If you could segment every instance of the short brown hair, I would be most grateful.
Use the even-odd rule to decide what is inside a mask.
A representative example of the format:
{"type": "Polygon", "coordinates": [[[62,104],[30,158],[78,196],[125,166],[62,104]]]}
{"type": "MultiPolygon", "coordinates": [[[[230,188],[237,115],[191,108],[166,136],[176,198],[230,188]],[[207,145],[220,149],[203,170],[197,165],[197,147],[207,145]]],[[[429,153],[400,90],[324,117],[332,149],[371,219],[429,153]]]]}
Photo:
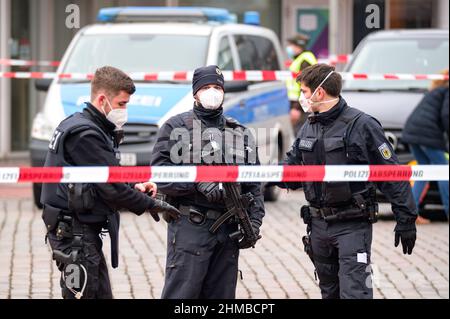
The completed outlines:
{"type": "Polygon", "coordinates": [[[91,83],[91,100],[102,90],[111,98],[117,95],[122,91],[124,91],[131,95],[135,92],[136,89],[132,79],[126,74],[122,71],[116,68],[109,66],[105,66],[97,69],[91,83]]]}
{"type": "MultiPolygon", "coordinates": [[[[335,70],[335,67],[325,64],[318,64],[305,68],[297,78],[297,82],[301,83],[310,88],[312,92],[316,90],[321,83],[327,76],[330,72],[335,70]]],[[[342,87],[342,78],[340,74],[335,72],[320,86],[325,90],[327,94],[334,97],[338,97],[341,93],[342,87]]]]}

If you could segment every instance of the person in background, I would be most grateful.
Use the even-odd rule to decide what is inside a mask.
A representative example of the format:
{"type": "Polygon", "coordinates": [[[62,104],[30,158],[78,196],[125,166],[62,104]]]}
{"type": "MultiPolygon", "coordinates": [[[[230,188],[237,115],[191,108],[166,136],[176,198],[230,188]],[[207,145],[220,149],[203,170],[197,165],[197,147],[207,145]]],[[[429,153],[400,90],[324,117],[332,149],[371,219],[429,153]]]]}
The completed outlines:
{"type": "MultiPolygon", "coordinates": [[[[286,48],[286,52],[289,58],[293,61],[289,68],[292,73],[299,73],[306,68],[310,66],[318,63],[314,53],[306,49],[309,41],[309,37],[303,34],[299,34],[292,38],[288,39],[288,45],[286,48]]],[[[294,78],[287,81],[288,96],[291,104],[290,116],[292,125],[295,133],[299,130],[307,118],[304,111],[300,106],[299,102],[300,92],[300,85],[294,78]]]]}
{"type": "MultiPolygon", "coordinates": [[[[449,80],[438,80],[433,81],[429,91],[424,97],[409,117],[404,128],[402,138],[404,142],[409,144],[412,153],[419,165],[448,165],[448,159],[447,154],[448,150],[449,118],[449,80]]],[[[449,181],[440,181],[438,184],[442,202],[444,206],[445,211],[448,221],[449,211],[449,181]]],[[[427,181],[416,181],[413,188],[414,197],[418,207],[424,192],[427,181]]],[[[417,221],[419,223],[429,223],[430,221],[420,216],[417,221]]],[[[449,73],[448,69],[441,73],[448,76],[449,73]]]]}

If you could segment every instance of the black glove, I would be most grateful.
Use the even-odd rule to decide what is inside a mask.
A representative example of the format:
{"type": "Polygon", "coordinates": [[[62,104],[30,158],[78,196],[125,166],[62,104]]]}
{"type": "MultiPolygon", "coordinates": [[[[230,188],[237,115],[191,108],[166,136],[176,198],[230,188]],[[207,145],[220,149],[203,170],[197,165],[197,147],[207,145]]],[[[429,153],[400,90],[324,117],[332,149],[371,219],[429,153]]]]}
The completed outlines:
{"type": "Polygon", "coordinates": [[[169,204],[168,203],[158,199],[155,199],[155,203],[153,207],[152,208],[148,210],[151,215],[156,222],[160,221],[159,213],[162,213],[168,216],[165,218],[167,218],[171,220],[175,220],[179,219],[180,215],[181,215],[178,209],[169,204]]]}
{"type": "Polygon", "coordinates": [[[238,243],[239,249],[246,249],[254,247],[256,243],[261,237],[259,234],[260,234],[260,223],[257,222],[253,220],[250,222],[252,223],[252,227],[257,239],[253,242],[249,241],[248,239],[244,237],[239,243],[239,245],[238,243]]]}
{"type": "Polygon", "coordinates": [[[411,255],[414,247],[415,246],[416,236],[416,228],[415,224],[410,225],[406,226],[397,225],[395,231],[395,247],[397,247],[401,241],[402,246],[404,255],[405,254],[407,254],[411,255]]]}
{"type": "Polygon", "coordinates": [[[219,189],[219,185],[218,183],[208,182],[201,182],[196,185],[196,189],[207,198],[208,202],[215,203],[223,200],[225,196],[225,192],[223,189],[219,189]]]}

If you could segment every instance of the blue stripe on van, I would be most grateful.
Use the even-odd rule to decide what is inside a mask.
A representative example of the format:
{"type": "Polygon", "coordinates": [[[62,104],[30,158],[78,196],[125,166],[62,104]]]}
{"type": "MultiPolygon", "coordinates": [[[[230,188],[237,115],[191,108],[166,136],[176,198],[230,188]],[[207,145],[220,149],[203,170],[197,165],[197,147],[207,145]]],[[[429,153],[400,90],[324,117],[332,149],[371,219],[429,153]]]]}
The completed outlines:
{"type": "Polygon", "coordinates": [[[242,124],[262,122],[274,117],[289,114],[290,108],[290,103],[287,94],[286,89],[278,89],[276,90],[261,94],[248,98],[245,103],[245,107],[241,107],[241,105],[237,104],[226,110],[226,115],[234,118],[242,124]]]}
{"type": "MultiPolygon", "coordinates": [[[[191,92],[191,85],[155,84],[137,84],[136,91],[132,96],[128,108],[128,123],[155,124],[181,100],[191,92]]],[[[76,112],[80,111],[85,107],[84,102],[89,101],[90,91],[90,83],[79,83],[69,84],[61,84],[61,88],[60,93],[65,115],[68,116],[76,112]]]]}

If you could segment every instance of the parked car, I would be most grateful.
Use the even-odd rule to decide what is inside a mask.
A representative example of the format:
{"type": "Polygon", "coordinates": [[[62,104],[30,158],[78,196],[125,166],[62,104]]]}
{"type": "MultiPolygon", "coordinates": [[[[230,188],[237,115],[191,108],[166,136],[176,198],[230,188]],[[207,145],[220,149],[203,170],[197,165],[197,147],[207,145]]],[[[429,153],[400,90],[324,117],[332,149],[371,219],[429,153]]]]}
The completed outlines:
{"type": "MultiPolygon", "coordinates": [[[[352,73],[385,74],[437,74],[449,67],[449,30],[397,30],[381,31],[370,34],[360,43],[353,54],[352,59],[344,71],[352,73]]],[[[407,144],[402,142],[402,131],[409,116],[421,100],[429,88],[432,81],[422,80],[348,80],[344,82],[343,95],[349,104],[377,118],[384,127],[386,136],[397,153],[402,164],[412,164],[413,157],[407,144]]],[[[428,205],[433,205],[441,203],[436,183],[432,182],[424,202],[428,205]]]]}

